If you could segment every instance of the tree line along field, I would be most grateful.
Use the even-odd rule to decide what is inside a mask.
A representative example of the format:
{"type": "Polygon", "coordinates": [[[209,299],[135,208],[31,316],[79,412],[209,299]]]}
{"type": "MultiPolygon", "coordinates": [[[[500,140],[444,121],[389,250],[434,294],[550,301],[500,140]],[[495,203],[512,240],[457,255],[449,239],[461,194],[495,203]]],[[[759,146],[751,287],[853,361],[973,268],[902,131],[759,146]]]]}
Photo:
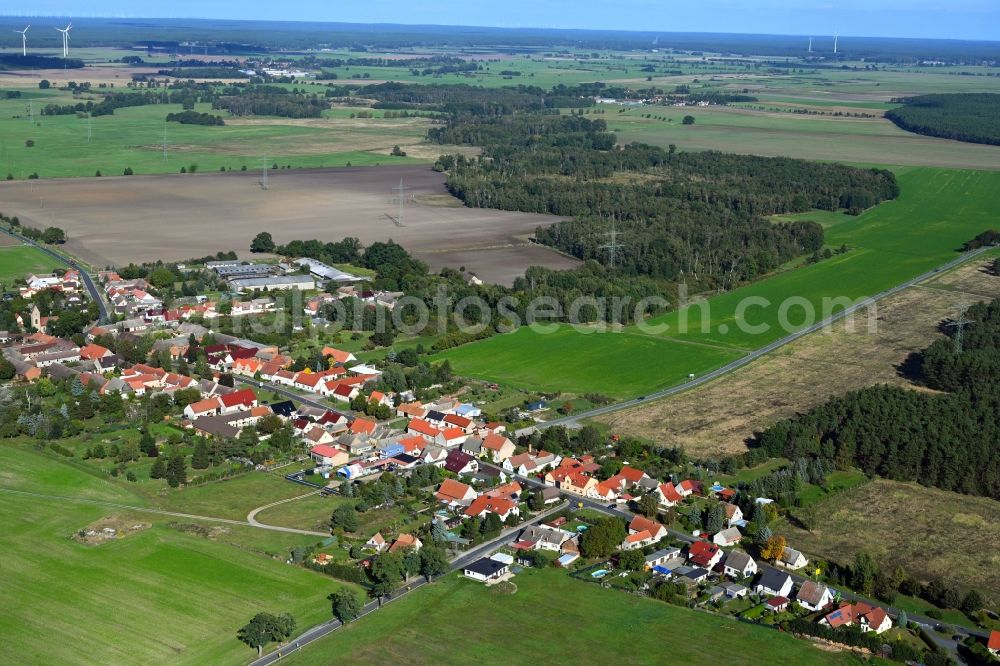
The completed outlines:
{"type": "MultiPolygon", "coordinates": [[[[995,226],[994,212],[1000,199],[1000,172],[904,168],[896,170],[901,189],[901,197],[827,228],[826,243],[834,248],[846,243],[851,251],[814,264],[781,273],[707,300],[708,324],[702,331],[700,305],[662,315],[650,323],[667,325],[667,331],[647,345],[636,345],[634,327],[618,333],[584,335],[567,328],[557,334],[542,335],[523,328],[512,334],[497,336],[443,352],[436,357],[449,359],[457,373],[545,390],[602,393],[614,397],[630,397],[684,381],[687,375],[723,365],[724,361],[783,337],[786,333],[778,324],[778,304],[793,296],[807,301],[821,319],[823,297],[856,299],[882,291],[957,257],[957,248],[982,231],[995,226]],[[765,333],[752,334],[741,331],[736,318],[740,302],[749,296],[766,298],[770,307],[747,309],[745,323],[769,326],[765,333]],[[692,330],[681,332],[681,323],[686,317],[692,330]],[[550,371],[555,361],[560,372],[550,371]]],[[[801,324],[802,308],[789,311],[790,323],[801,324]]]]}
{"type": "Polygon", "coordinates": [[[251,537],[239,548],[228,543],[228,533],[251,528],[221,528],[188,520],[181,530],[174,519],[73,500],[88,499],[143,506],[147,500],[118,484],[43,454],[6,444],[0,448],[0,497],[0,519],[6,527],[0,537],[0,549],[4,550],[5,611],[0,619],[0,636],[7,658],[16,663],[60,662],[65,663],[236,663],[250,658],[252,651],[236,640],[235,632],[257,611],[291,612],[302,630],[329,617],[328,594],[342,585],[318,574],[260,555],[259,549],[276,547],[275,540],[287,542],[290,535],[251,537]],[[119,525],[147,524],[146,528],[100,545],[87,545],[71,538],[76,532],[107,518],[115,519],[119,525]],[[10,489],[70,498],[64,500],[2,492],[10,489]]]}
{"type": "Polygon", "coordinates": [[[670,605],[570,578],[562,569],[526,570],[513,578],[518,591],[509,596],[454,574],[439,580],[320,641],[290,655],[287,661],[295,666],[338,663],[465,664],[527,663],[537,661],[541,653],[546,664],[578,664],[583,654],[590,663],[658,664],[667,663],[703,663],[708,649],[714,660],[750,666],[772,664],[777,653],[788,663],[808,665],[863,663],[850,653],[829,652],[775,630],[670,605]]]}

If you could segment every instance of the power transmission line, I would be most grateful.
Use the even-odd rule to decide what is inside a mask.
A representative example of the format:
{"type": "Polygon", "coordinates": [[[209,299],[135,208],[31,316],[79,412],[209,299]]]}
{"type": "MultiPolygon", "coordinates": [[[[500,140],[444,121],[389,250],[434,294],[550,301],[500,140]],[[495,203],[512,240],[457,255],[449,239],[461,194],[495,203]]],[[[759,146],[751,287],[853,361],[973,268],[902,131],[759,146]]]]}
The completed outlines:
{"type": "Polygon", "coordinates": [[[967,306],[963,303],[959,308],[958,317],[954,320],[948,323],[947,326],[955,329],[954,342],[955,353],[960,355],[963,351],[964,337],[964,332],[968,325],[975,322],[966,318],[967,306]]]}
{"type": "Polygon", "coordinates": [[[268,190],[268,173],[267,158],[263,157],[261,163],[262,161],[262,176],[259,182],[260,186],[262,190],[268,190]]]}
{"type": "Polygon", "coordinates": [[[622,232],[618,232],[616,228],[616,221],[612,217],[611,230],[603,235],[610,237],[610,241],[606,244],[600,246],[600,249],[607,249],[609,252],[609,265],[612,270],[616,267],[617,252],[624,245],[618,242],[618,237],[624,235],[622,232]]]}
{"type": "Polygon", "coordinates": [[[398,186],[392,188],[392,191],[397,193],[394,199],[398,204],[398,212],[396,217],[393,221],[397,227],[403,227],[403,214],[405,198],[405,192],[410,189],[404,186],[402,177],[398,186]]]}

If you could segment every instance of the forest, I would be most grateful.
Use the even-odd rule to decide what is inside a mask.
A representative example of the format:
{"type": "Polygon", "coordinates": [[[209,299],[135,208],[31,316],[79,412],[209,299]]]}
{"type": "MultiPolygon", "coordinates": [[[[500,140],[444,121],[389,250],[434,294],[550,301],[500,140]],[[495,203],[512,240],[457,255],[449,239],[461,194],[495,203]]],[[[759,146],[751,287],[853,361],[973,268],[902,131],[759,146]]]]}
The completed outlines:
{"type": "Polygon", "coordinates": [[[919,377],[929,386],[951,392],[929,393],[882,385],[864,389],[834,399],[798,417],[778,423],[757,436],[755,443],[771,456],[823,458],[844,467],[857,466],[866,473],[967,494],[982,495],[1000,499],[1000,328],[1000,300],[975,305],[966,312],[960,346],[956,338],[960,327],[944,326],[948,337],[935,342],[924,351],[919,377]]]}
{"type": "Polygon", "coordinates": [[[886,116],[902,129],[919,134],[967,142],[1000,145],[1000,93],[951,93],[947,94],[933,94],[909,97],[892,100],[903,105],[886,112],[886,116]]]}
{"type": "Polygon", "coordinates": [[[189,124],[211,126],[223,126],[225,123],[222,117],[206,113],[201,113],[191,110],[186,110],[179,113],[171,113],[166,115],[166,122],[177,122],[181,124],[189,124]]]}
{"type": "Polygon", "coordinates": [[[327,101],[317,96],[294,92],[275,86],[249,86],[235,86],[231,94],[222,94],[212,102],[213,110],[225,109],[235,116],[258,115],[276,116],[290,118],[318,118],[328,106],[327,101]]]}
{"type": "Polygon", "coordinates": [[[446,125],[430,129],[428,138],[437,143],[481,146],[481,157],[442,156],[435,167],[448,173],[447,188],[469,206],[552,214],[573,218],[536,231],[536,240],[584,260],[609,261],[606,246],[613,221],[628,239],[615,258],[618,272],[672,280],[683,277],[705,288],[729,288],[761,276],[793,258],[822,248],[823,229],[816,223],[773,224],[765,217],[777,213],[846,209],[853,214],[899,195],[898,185],[891,172],[781,158],[771,158],[710,152],[688,153],[640,144],[618,145],[603,120],[571,114],[521,113],[510,116],[452,114],[446,125]]]}

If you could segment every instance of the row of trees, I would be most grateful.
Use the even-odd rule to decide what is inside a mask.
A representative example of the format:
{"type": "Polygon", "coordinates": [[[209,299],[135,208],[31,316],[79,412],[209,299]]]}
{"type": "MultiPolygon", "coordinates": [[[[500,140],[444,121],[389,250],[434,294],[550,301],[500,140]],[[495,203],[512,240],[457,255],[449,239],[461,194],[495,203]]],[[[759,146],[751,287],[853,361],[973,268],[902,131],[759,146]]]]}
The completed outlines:
{"type": "Polygon", "coordinates": [[[222,117],[206,113],[201,113],[191,110],[186,110],[179,113],[171,113],[166,116],[166,122],[177,122],[181,124],[188,124],[208,126],[223,126],[225,123],[222,117]]]}

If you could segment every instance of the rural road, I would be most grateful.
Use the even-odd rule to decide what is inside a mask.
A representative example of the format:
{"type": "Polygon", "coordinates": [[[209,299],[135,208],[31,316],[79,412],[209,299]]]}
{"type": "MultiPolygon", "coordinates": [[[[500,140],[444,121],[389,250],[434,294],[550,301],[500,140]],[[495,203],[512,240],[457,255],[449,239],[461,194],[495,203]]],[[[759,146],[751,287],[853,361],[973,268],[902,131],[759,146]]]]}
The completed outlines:
{"type": "Polygon", "coordinates": [[[876,294],[804,329],[792,333],[747,354],[727,364],[684,383],[656,391],[647,395],[538,423],[534,427],[541,429],[559,425],[568,426],[578,425],[579,421],[639,406],[652,401],[675,395],[712,381],[736,370],[780,348],[805,336],[820,330],[849,315],[867,307],[885,298],[912,287],[921,282],[970,260],[994,247],[987,246],[965,253],[949,262],[889,289],[876,294]]]}
{"type": "MultiPolygon", "coordinates": [[[[262,390],[268,390],[288,398],[312,407],[324,410],[332,410],[333,406],[311,398],[303,396],[284,387],[255,380],[242,377],[233,378],[240,383],[247,384],[262,390]]],[[[350,410],[341,410],[345,412],[350,410]]]]}
{"type": "MultiPolygon", "coordinates": [[[[497,547],[514,541],[517,535],[526,527],[545,520],[555,513],[566,507],[564,502],[557,506],[516,527],[505,531],[498,537],[459,555],[451,561],[450,572],[460,570],[466,565],[494,551],[497,547]]],[[[291,642],[270,653],[250,662],[250,666],[267,666],[328,635],[343,625],[339,620],[333,619],[322,624],[314,626],[301,634],[291,642]]],[[[382,606],[403,597],[428,583],[426,578],[420,577],[405,586],[380,600],[372,601],[363,606],[359,619],[377,611],[382,606]]]]}
{"type": "Polygon", "coordinates": [[[43,245],[29,239],[13,231],[6,229],[0,229],[4,233],[36,248],[47,255],[66,265],[78,271],[92,300],[98,304],[100,315],[98,323],[107,322],[109,318],[108,309],[101,292],[85,268],[73,261],[43,245]]]}
{"type": "Polygon", "coordinates": [[[312,536],[330,537],[330,533],[267,525],[257,522],[242,521],[216,517],[182,513],[116,503],[108,501],[74,497],[51,495],[4,488],[0,488],[0,493],[13,494],[38,498],[81,503],[85,503],[132,511],[189,519],[206,521],[245,527],[246,526],[273,531],[312,536]]]}

